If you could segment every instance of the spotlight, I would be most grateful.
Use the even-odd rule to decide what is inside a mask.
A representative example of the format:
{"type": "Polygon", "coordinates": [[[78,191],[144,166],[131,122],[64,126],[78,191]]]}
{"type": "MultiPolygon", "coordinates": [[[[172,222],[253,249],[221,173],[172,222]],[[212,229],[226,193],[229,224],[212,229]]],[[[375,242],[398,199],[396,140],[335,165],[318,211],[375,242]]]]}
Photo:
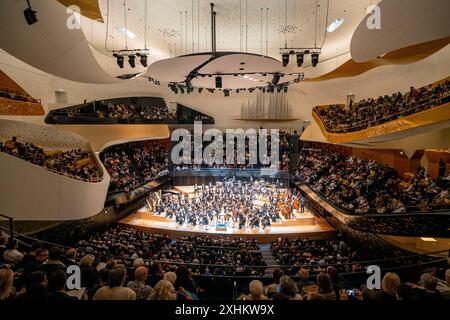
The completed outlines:
{"type": "Polygon", "coordinates": [[[185,93],[184,88],[181,87],[179,88],[182,95],[183,94],[185,93]]]}
{"type": "Polygon", "coordinates": [[[117,54],[114,54],[114,56],[115,56],[117,60],[117,64],[120,68],[124,68],[124,57],[117,54]]]}
{"type": "Polygon", "coordinates": [[[170,84],[170,89],[175,93],[173,94],[178,94],[178,87],[177,86],[172,84],[171,86],[170,84]]]}
{"type": "Polygon", "coordinates": [[[198,93],[201,94],[203,90],[203,88],[198,88],[198,93]]]}
{"type": "Polygon", "coordinates": [[[284,93],[288,93],[288,86],[286,86],[288,85],[284,86],[283,91],[284,89],[284,93]]]}
{"type": "Polygon", "coordinates": [[[283,86],[278,86],[276,87],[277,93],[281,93],[282,89],[283,91],[283,86]]]}
{"type": "Polygon", "coordinates": [[[251,93],[256,89],[252,88],[250,88],[248,89],[250,93],[251,93]]]}
{"type": "Polygon", "coordinates": [[[147,67],[148,66],[147,61],[147,55],[143,54],[140,54],[140,62],[143,67],[147,67]]]}
{"type": "Polygon", "coordinates": [[[231,96],[230,95],[230,90],[226,89],[225,89],[224,89],[223,93],[224,91],[224,96],[227,97],[231,96]]]}
{"type": "Polygon", "coordinates": [[[216,88],[222,88],[222,77],[218,76],[215,78],[216,88]]]}
{"type": "Polygon", "coordinates": [[[304,54],[302,51],[301,53],[297,53],[296,57],[297,59],[297,66],[300,67],[301,67],[304,61],[304,54]]]}
{"type": "Polygon", "coordinates": [[[286,67],[289,63],[290,58],[290,54],[288,53],[283,53],[282,56],[282,63],[283,67],[286,67]]]}
{"type": "Polygon", "coordinates": [[[129,64],[131,68],[135,68],[135,60],[136,56],[134,55],[130,55],[128,56],[129,60],[128,59],[129,63],[129,64]]]}
{"type": "Polygon", "coordinates": [[[277,85],[280,80],[280,74],[276,73],[275,73],[273,77],[272,84],[277,85]]]}
{"type": "Polygon", "coordinates": [[[316,67],[319,61],[319,53],[312,53],[311,56],[311,62],[313,67],[316,67]]]}
{"type": "Polygon", "coordinates": [[[31,6],[29,0],[27,0],[28,8],[24,10],[24,16],[29,26],[30,25],[31,25],[37,22],[38,22],[37,16],[36,15],[37,11],[34,11],[31,6]]]}

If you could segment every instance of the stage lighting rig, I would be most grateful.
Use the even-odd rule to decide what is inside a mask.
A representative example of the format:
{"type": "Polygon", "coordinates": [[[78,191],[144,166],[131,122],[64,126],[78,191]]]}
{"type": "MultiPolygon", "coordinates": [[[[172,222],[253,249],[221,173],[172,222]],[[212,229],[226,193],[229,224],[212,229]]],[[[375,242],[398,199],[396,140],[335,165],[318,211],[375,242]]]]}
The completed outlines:
{"type": "Polygon", "coordinates": [[[27,7],[24,11],[24,16],[29,26],[30,25],[31,25],[37,22],[38,22],[37,15],[37,11],[33,10],[30,4],[30,2],[29,0],[25,1],[27,2],[28,8],[27,7]]]}
{"type": "Polygon", "coordinates": [[[313,67],[316,67],[319,61],[319,57],[321,53],[321,49],[319,48],[280,48],[280,53],[282,56],[282,62],[284,67],[287,66],[286,61],[289,63],[289,59],[290,55],[296,55],[297,65],[299,67],[303,66],[305,54],[306,55],[311,55],[311,63],[313,67]]]}

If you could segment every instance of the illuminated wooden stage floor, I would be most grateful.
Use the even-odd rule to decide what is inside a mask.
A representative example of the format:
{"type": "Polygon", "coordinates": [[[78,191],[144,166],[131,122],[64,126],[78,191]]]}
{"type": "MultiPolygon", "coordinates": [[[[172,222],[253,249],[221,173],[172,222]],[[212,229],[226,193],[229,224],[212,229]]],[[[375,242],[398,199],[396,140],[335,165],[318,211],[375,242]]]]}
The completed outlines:
{"type": "Polygon", "coordinates": [[[310,212],[306,212],[303,214],[296,214],[296,218],[291,220],[285,220],[281,222],[273,223],[272,226],[264,230],[248,228],[240,229],[227,226],[226,230],[218,230],[212,226],[206,228],[202,226],[183,226],[177,225],[174,219],[171,219],[148,212],[145,207],[121,220],[119,224],[148,232],[168,234],[174,239],[185,236],[197,236],[226,237],[230,238],[235,237],[250,239],[256,238],[259,242],[270,242],[276,240],[280,237],[286,237],[292,239],[300,238],[298,237],[313,239],[328,239],[334,237],[335,231],[326,221],[310,212]]]}

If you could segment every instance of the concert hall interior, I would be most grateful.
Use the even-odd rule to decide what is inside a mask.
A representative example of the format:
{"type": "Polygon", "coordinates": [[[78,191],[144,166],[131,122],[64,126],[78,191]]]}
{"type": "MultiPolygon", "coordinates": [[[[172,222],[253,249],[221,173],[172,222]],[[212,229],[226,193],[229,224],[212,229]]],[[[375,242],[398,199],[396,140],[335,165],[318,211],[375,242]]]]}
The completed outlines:
{"type": "Polygon", "coordinates": [[[0,300],[199,300],[206,301],[301,300],[380,301],[415,300],[450,300],[450,2],[446,0],[120,0],[1,0],[0,5],[0,300]],[[69,269],[80,273],[78,285],[71,286],[69,269]]]}

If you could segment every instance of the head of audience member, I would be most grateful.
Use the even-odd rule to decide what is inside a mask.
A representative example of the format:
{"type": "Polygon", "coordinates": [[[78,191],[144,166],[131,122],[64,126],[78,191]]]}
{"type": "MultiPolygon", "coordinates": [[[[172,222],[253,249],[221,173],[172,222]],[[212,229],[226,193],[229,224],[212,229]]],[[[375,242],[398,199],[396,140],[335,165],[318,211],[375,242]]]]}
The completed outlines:
{"type": "Polygon", "coordinates": [[[0,236],[0,247],[6,247],[6,245],[8,241],[8,237],[6,236],[0,236]]]}
{"type": "Polygon", "coordinates": [[[77,250],[74,248],[68,248],[65,253],[65,257],[66,261],[70,261],[75,262],[76,260],[77,254],[77,250]]]}
{"type": "Polygon", "coordinates": [[[6,250],[17,250],[18,245],[18,241],[15,239],[9,239],[6,245],[6,250]]]}
{"type": "Polygon", "coordinates": [[[250,282],[249,287],[250,296],[252,300],[264,300],[268,299],[264,294],[264,288],[262,282],[258,280],[254,280],[250,282]]]}
{"type": "Polygon", "coordinates": [[[396,273],[395,273],[390,272],[386,273],[382,280],[381,286],[382,288],[382,292],[392,298],[396,298],[397,292],[397,290],[400,284],[401,283],[400,278],[396,273]]]}
{"type": "Polygon", "coordinates": [[[49,256],[49,252],[47,249],[43,248],[39,248],[36,252],[35,254],[35,258],[36,262],[40,263],[40,264],[44,263],[48,260],[49,256]]]}
{"type": "Polygon", "coordinates": [[[144,266],[140,266],[135,269],[135,280],[140,282],[144,282],[147,280],[148,274],[148,269],[144,266]]]}
{"type": "Polygon", "coordinates": [[[80,268],[86,267],[85,268],[93,266],[93,265],[95,261],[95,256],[91,254],[86,254],[80,259],[80,263],[79,264],[80,268]]]}
{"type": "Polygon", "coordinates": [[[280,282],[279,293],[280,293],[285,296],[292,300],[297,300],[301,299],[301,297],[298,293],[298,288],[294,281],[288,276],[284,275],[280,277],[280,282]]]}
{"type": "Polygon", "coordinates": [[[47,292],[47,285],[48,281],[46,277],[46,273],[42,271],[34,271],[27,275],[26,280],[26,285],[25,283],[26,291],[23,297],[27,300],[37,301],[42,300],[47,300],[48,297],[47,292]]]}
{"type": "Polygon", "coordinates": [[[334,291],[333,290],[333,289],[331,280],[328,274],[322,272],[318,274],[317,279],[317,283],[320,295],[321,294],[328,294],[334,291]]]}
{"type": "Polygon", "coordinates": [[[149,300],[176,300],[177,296],[175,289],[171,282],[166,280],[160,280],[153,289],[149,297],[149,300]]]}
{"type": "Polygon", "coordinates": [[[445,280],[447,285],[450,286],[450,269],[447,269],[445,273],[445,280]]]}
{"type": "Polygon", "coordinates": [[[48,281],[47,288],[50,293],[54,293],[62,291],[65,291],[65,287],[67,282],[67,276],[65,272],[61,270],[56,270],[51,274],[49,279],[48,281]]]}
{"type": "Polygon", "coordinates": [[[166,272],[164,275],[163,280],[167,280],[168,281],[174,285],[175,285],[177,277],[176,273],[174,272],[166,272]]]}
{"type": "Polygon", "coordinates": [[[278,269],[274,269],[272,275],[273,280],[275,284],[280,284],[280,280],[283,275],[283,272],[282,271],[278,269]]]}
{"type": "Polygon", "coordinates": [[[126,277],[126,270],[122,265],[118,265],[109,271],[108,280],[108,285],[110,288],[121,287],[125,283],[126,277]]]}
{"type": "Polygon", "coordinates": [[[133,262],[133,266],[135,269],[141,266],[145,266],[145,263],[143,259],[141,258],[136,258],[133,262]]]}
{"type": "Polygon", "coordinates": [[[413,299],[414,297],[414,290],[412,286],[408,283],[402,283],[397,287],[396,296],[397,300],[403,300],[408,301],[413,299]]]}
{"type": "Polygon", "coordinates": [[[436,289],[438,282],[437,278],[432,275],[433,274],[427,273],[425,273],[421,275],[419,284],[420,283],[422,285],[425,290],[431,293],[433,293],[437,290],[436,289]]]}
{"type": "Polygon", "coordinates": [[[108,284],[109,276],[109,272],[110,270],[106,268],[104,268],[99,271],[99,277],[100,287],[107,286],[108,284]]]}
{"type": "Polygon", "coordinates": [[[309,275],[309,270],[304,268],[301,268],[298,272],[298,274],[300,281],[305,281],[309,280],[310,274],[309,275]]]}
{"type": "Polygon", "coordinates": [[[160,264],[161,263],[156,262],[154,263],[152,263],[152,264],[149,271],[150,275],[163,275],[164,272],[160,264]]]}
{"type": "Polygon", "coordinates": [[[6,266],[1,269],[0,270],[0,301],[3,300],[7,300],[13,294],[13,290],[14,274],[13,270],[7,266],[6,266]]]}
{"type": "Polygon", "coordinates": [[[59,261],[61,259],[62,255],[62,249],[58,247],[54,246],[52,247],[51,247],[49,251],[48,258],[50,260],[59,261]]]}

